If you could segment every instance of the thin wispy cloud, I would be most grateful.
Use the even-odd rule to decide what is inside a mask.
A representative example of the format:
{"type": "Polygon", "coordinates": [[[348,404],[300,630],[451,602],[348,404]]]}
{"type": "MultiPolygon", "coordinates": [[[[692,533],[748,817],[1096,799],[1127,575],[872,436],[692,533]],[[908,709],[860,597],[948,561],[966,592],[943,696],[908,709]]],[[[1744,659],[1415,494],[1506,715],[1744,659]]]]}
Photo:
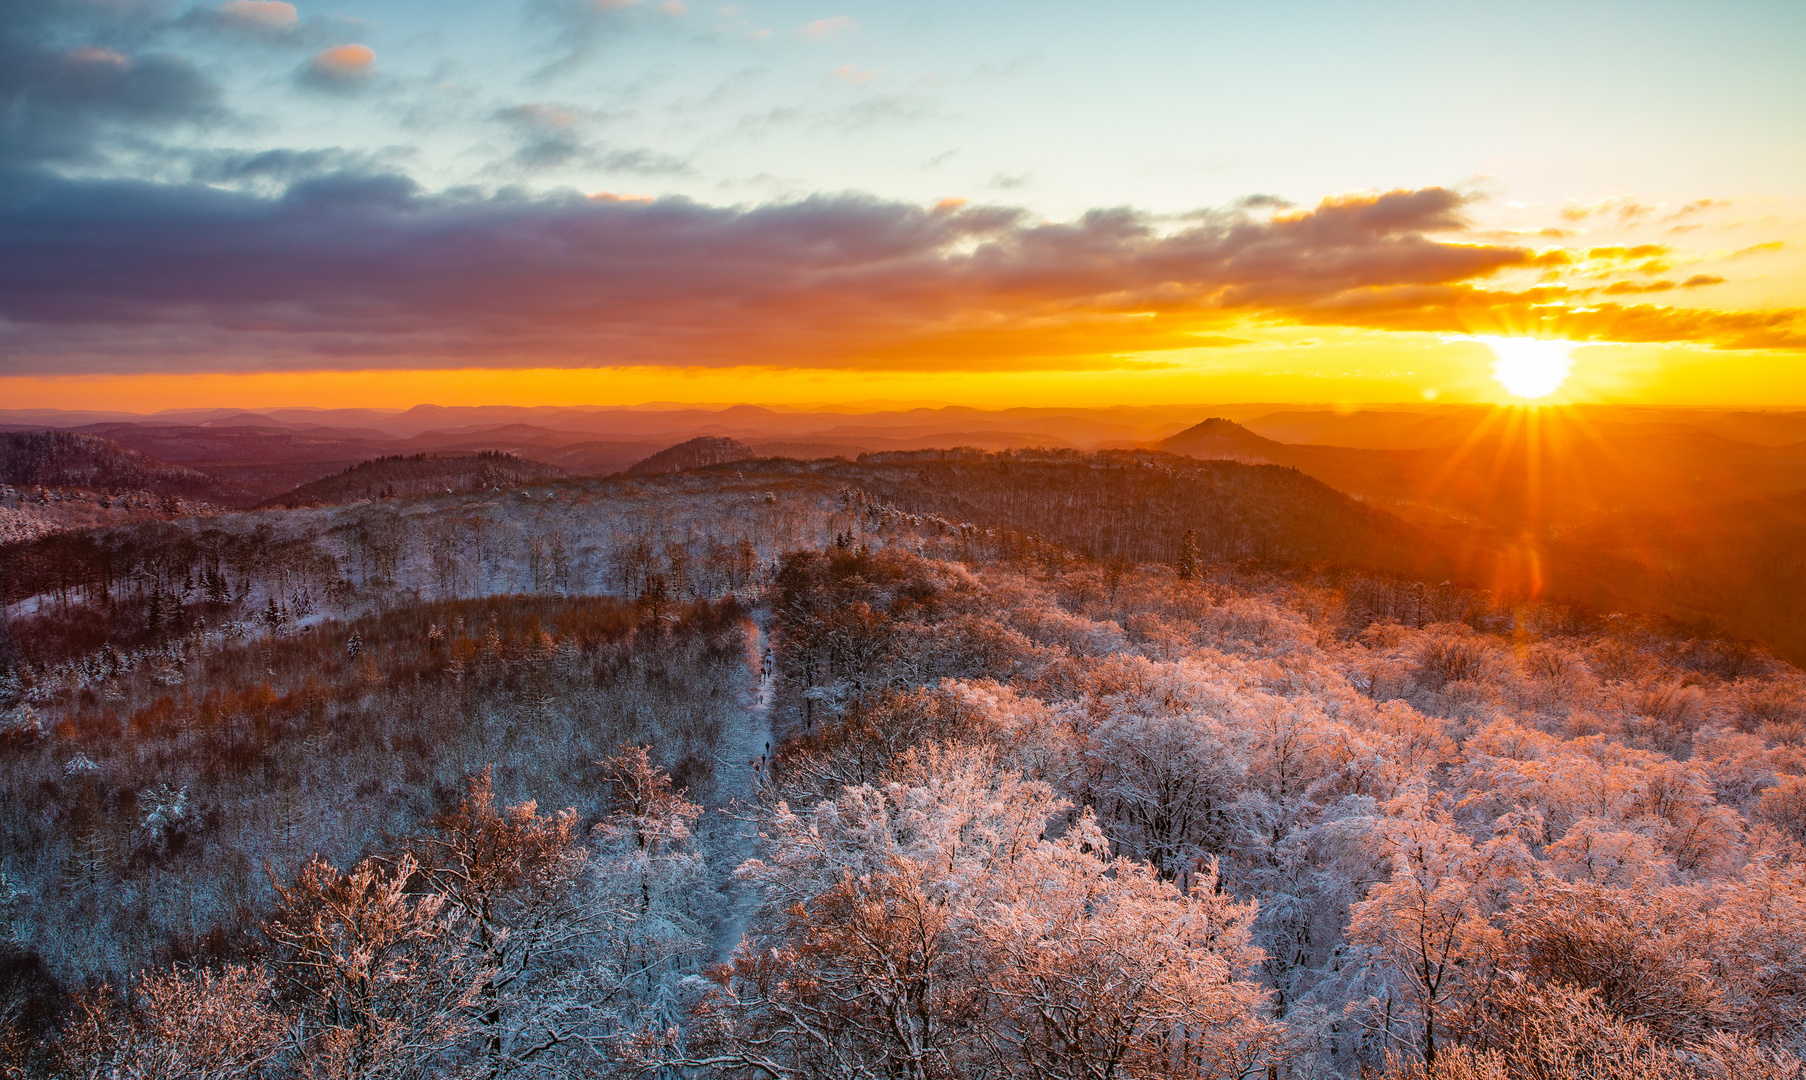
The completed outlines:
{"type": "Polygon", "coordinates": [[[881,72],[877,70],[860,70],[849,64],[840,66],[831,72],[832,76],[841,81],[856,85],[863,85],[868,84],[875,80],[881,72]]]}
{"type": "Polygon", "coordinates": [[[295,6],[282,0],[229,0],[215,9],[221,24],[260,33],[279,34],[290,32],[300,25],[299,14],[295,6]]]}
{"type": "Polygon", "coordinates": [[[797,35],[806,40],[816,42],[826,41],[844,35],[855,28],[857,22],[851,17],[845,14],[811,21],[798,29],[797,35]]]}

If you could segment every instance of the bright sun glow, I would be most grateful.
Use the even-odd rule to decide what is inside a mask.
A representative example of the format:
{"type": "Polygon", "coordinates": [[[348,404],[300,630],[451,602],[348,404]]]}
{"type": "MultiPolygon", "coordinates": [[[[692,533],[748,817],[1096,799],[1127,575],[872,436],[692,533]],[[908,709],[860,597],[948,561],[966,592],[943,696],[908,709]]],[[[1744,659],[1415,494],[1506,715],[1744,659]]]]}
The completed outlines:
{"type": "Polygon", "coordinates": [[[1498,383],[1513,396],[1531,400],[1544,398],[1559,390],[1570,374],[1572,342],[1521,337],[1481,337],[1481,341],[1486,344],[1495,356],[1493,374],[1498,383]]]}

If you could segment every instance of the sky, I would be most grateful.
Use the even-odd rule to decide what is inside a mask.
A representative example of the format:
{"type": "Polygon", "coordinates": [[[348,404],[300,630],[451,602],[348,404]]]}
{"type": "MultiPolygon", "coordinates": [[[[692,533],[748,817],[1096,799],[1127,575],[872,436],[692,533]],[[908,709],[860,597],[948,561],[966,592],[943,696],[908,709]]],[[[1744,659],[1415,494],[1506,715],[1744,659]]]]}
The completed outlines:
{"type": "Polygon", "coordinates": [[[1806,406],[1806,6],[1795,2],[1434,4],[692,3],[687,0],[382,0],[375,2],[9,0],[0,5],[0,399],[15,407],[156,409],[190,406],[919,401],[988,405],[1512,400],[1490,340],[1524,336],[1556,340],[1568,377],[1547,401],[1806,406]]]}

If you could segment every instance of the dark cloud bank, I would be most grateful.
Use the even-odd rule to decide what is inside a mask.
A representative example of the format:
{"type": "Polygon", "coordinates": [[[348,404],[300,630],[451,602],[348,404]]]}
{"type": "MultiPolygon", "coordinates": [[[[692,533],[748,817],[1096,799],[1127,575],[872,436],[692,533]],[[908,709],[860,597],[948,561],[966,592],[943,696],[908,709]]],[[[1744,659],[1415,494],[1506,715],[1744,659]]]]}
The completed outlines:
{"type": "MultiPolygon", "coordinates": [[[[1240,314],[1281,321],[1430,330],[1470,330],[1491,311],[1533,319],[1561,289],[1516,293],[1480,288],[1475,279],[1535,261],[1529,249],[1448,241],[1462,227],[1460,194],[1435,188],[1345,199],[1270,218],[1233,210],[1191,220],[1177,232],[1133,210],[1094,211],[1071,223],[1043,224],[1008,206],[919,206],[848,194],[740,209],[676,199],[636,202],[560,194],[427,194],[399,174],[337,173],[300,180],[273,198],[207,186],[72,180],[31,169],[0,177],[0,314],[13,324],[7,371],[51,370],[72,360],[89,369],[471,363],[801,364],[963,367],[1200,345],[1199,328],[1240,314]]],[[[1733,344],[1799,344],[1794,316],[1594,305],[1573,324],[1590,337],[1626,330],[1619,340],[1724,339],[1733,344]]]]}

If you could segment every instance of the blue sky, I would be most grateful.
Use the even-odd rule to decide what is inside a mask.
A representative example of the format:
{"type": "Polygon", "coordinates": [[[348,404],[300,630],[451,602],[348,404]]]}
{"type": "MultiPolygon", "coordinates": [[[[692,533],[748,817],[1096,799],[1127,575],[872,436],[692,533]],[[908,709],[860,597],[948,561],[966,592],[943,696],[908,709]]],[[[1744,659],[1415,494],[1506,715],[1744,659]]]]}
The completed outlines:
{"type": "Polygon", "coordinates": [[[1631,193],[1666,202],[1735,195],[1798,196],[1805,181],[1806,5],[1794,4],[938,4],[598,4],[590,0],[379,2],[295,5],[298,24],[282,33],[249,32],[250,19],[200,18],[208,9],[150,8],[142,23],[175,22],[152,41],[191,60],[220,85],[230,119],[178,141],[223,148],[342,149],[378,155],[430,186],[515,184],[668,194],[727,203],[846,189],[905,199],[1004,199],[1055,217],[1122,203],[1172,213],[1267,192],[1305,203],[1331,192],[1479,182],[1505,199],[1548,204],[1631,193]],[[298,85],[295,74],[322,47],[360,43],[376,53],[365,85],[330,91],[298,85]]]}

